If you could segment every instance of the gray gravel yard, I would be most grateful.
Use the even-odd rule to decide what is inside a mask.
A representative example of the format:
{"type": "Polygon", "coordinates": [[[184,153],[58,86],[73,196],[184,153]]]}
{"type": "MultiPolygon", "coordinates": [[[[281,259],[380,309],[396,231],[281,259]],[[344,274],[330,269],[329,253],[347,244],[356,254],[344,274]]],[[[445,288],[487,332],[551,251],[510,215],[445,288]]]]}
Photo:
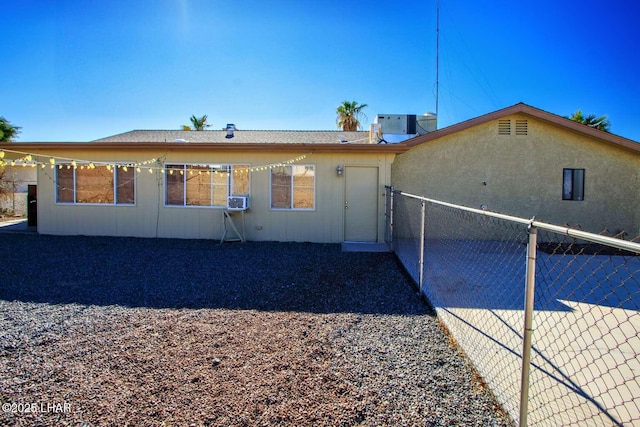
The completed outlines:
{"type": "Polygon", "coordinates": [[[1,425],[144,426],[235,426],[304,425],[325,426],[447,425],[512,426],[480,378],[444,332],[433,312],[421,299],[392,253],[342,253],[339,244],[253,242],[226,244],[203,240],[145,239],[46,236],[0,233],[3,254],[0,260],[0,399],[2,407],[1,425]]]}

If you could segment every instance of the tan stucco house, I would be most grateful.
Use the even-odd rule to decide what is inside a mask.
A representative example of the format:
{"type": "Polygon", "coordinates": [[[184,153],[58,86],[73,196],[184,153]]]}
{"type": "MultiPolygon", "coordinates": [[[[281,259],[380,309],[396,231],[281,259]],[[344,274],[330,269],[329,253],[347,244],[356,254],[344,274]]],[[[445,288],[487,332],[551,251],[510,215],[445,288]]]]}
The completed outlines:
{"type": "Polygon", "coordinates": [[[394,156],[404,147],[369,143],[369,132],[307,131],[245,131],[232,129],[228,130],[186,131],[134,131],[87,143],[15,143],[4,146],[6,156],[36,167],[38,176],[38,233],[59,235],[96,235],[169,238],[242,239],[258,241],[361,242],[382,242],[384,226],[384,188],[391,183],[390,171],[394,156]],[[31,153],[30,161],[21,153],[31,153]]]}
{"type": "Polygon", "coordinates": [[[623,231],[632,237],[640,234],[640,144],[520,103],[495,112],[394,144],[385,144],[377,132],[305,131],[255,131],[230,129],[198,131],[133,131],[86,143],[10,143],[0,147],[6,158],[37,169],[37,231],[43,234],[219,239],[242,239],[258,241],[361,242],[384,242],[385,186],[436,199],[562,225],[578,226],[587,231],[617,233],[623,231]]]}
{"type": "Polygon", "coordinates": [[[640,143],[620,137],[520,103],[510,107],[414,138],[406,142],[407,151],[398,155],[392,166],[392,184],[396,189],[470,207],[486,209],[498,212],[560,225],[567,225],[598,233],[605,231],[612,235],[625,231],[627,239],[640,235],[640,143]]]}

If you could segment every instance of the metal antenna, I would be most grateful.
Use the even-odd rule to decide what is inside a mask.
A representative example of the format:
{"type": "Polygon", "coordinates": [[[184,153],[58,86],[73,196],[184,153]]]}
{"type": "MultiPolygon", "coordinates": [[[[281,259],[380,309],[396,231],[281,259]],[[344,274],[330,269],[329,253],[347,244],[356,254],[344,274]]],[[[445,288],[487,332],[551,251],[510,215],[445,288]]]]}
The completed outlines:
{"type": "Polygon", "coordinates": [[[439,117],[438,112],[439,114],[439,0],[436,0],[436,69],[435,100],[436,127],[437,130],[437,125],[439,117]]]}

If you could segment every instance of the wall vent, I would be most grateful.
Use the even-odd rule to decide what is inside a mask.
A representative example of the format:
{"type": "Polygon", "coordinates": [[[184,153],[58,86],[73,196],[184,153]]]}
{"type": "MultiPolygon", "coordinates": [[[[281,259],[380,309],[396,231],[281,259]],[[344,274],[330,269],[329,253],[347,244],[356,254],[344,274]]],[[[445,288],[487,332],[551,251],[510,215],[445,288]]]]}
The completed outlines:
{"type": "Polygon", "coordinates": [[[505,119],[501,119],[503,120],[498,120],[498,134],[501,135],[510,135],[511,133],[511,120],[505,119]]]}
{"type": "Polygon", "coordinates": [[[525,137],[528,133],[528,123],[526,119],[524,120],[516,120],[515,125],[515,134],[518,135],[525,135],[525,137]]]}

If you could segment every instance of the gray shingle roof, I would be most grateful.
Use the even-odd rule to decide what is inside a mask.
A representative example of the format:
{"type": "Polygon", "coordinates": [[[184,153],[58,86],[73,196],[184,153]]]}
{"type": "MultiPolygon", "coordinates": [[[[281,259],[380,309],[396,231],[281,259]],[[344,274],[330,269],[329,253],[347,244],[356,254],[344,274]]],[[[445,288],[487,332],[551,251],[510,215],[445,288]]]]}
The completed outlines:
{"type": "Polygon", "coordinates": [[[233,138],[226,138],[227,134],[226,130],[183,131],[179,130],[134,130],[131,131],[92,141],[102,143],[146,143],[181,142],[185,141],[191,143],[272,143],[285,144],[289,143],[324,144],[348,143],[359,144],[368,144],[369,132],[365,131],[352,132],[334,131],[299,131],[277,130],[235,130],[233,138]]]}

